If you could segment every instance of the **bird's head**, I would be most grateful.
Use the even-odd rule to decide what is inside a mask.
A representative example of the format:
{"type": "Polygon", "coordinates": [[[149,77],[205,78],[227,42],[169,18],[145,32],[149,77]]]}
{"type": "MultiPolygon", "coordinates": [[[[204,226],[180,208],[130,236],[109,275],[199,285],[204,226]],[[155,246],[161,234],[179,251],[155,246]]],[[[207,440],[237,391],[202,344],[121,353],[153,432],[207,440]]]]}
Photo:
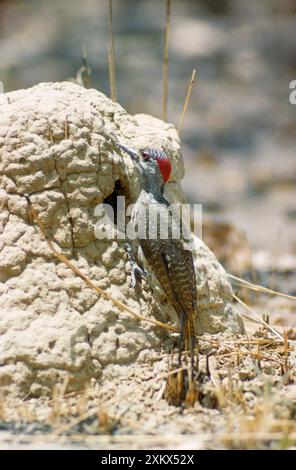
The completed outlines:
{"type": "Polygon", "coordinates": [[[152,178],[157,179],[160,186],[162,186],[169,180],[171,173],[172,168],[171,166],[171,162],[166,153],[159,149],[149,147],[145,147],[139,150],[138,152],[124,145],[119,144],[120,148],[127,152],[131,157],[135,163],[139,170],[142,176],[145,180],[152,178]]]}

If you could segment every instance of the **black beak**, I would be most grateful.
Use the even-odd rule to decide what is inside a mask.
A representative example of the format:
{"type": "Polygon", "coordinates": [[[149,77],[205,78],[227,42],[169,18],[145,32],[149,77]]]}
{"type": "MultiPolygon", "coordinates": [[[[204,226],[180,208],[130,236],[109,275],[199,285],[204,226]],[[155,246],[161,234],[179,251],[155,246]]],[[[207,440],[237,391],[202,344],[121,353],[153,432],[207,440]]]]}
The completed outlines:
{"type": "Polygon", "coordinates": [[[123,150],[129,154],[134,161],[138,161],[139,160],[139,156],[138,153],[134,150],[122,144],[118,143],[118,146],[123,150]]]}

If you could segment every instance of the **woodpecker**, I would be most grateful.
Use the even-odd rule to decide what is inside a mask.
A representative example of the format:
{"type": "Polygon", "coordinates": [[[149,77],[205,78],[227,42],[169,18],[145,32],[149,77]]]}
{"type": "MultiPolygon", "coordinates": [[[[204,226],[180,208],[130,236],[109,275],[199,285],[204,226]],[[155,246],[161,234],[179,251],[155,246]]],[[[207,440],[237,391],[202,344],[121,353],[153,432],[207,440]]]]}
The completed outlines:
{"type": "MultiPolygon", "coordinates": [[[[164,187],[171,175],[171,162],[166,153],[159,149],[146,147],[138,151],[139,152],[119,143],[120,148],[129,154],[139,172],[141,184],[141,191],[132,211],[131,220],[138,233],[140,228],[146,227],[146,237],[139,236],[139,244],[148,263],[165,292],[168,299],[178,315],[180,326],[179,355],[179,363],[181,359],[181,352],[184,346],[190,349],[192,359],[196,339],[195,318],[197,318],[197,296],[196,279],[192,251],[185,247],[181,232],[181,237],[177,238],[173,236],[174,216],[169,209],[170,204],[164,194],[164,187]],[[161,221],[169,221],[167,236],[162,238],[160,230],[161,221]],[[151,213],[160,214],[151,222],[151,213]]],[[[177,219],[179,226],[181,219],[177,219]]]]}

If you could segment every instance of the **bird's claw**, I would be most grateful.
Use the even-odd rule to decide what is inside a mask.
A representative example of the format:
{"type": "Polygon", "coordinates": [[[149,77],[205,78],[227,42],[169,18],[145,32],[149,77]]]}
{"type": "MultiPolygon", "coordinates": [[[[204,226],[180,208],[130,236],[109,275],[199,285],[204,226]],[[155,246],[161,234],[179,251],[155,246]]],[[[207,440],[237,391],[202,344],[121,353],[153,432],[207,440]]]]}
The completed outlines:
{"type": "Polygon", "coordinates": [[[141,277],[146,277],[147,273],[144,268],[139,265],[137,261],[135,261],[134,256],[134,251],[130,245],[126,243],[125,248],[128,254],[131,265],[131,287],[136,288],[138,284],[139,279],[141,279],[141,277]]]}
{"type": "Polygon", "coordinates": [[[136,288],[139,278],[146,276],[147,276],[147,272],[142,268],[139,266],[137,262],[133,261],[132,262],[131,280],[131,284],[133,288],[136,288]]]}

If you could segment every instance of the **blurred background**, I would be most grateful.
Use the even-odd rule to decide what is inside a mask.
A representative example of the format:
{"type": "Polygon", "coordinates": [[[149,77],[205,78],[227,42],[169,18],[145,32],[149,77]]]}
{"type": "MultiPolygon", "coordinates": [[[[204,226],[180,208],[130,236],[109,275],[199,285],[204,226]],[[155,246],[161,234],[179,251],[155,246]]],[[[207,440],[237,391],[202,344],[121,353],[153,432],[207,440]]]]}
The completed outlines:
{"type": "MultiPolygon", "coordinates": [[[[290,82],[296,79],[296,0],[172,0],[170,47],[168,120],[177,125],[180,116],[192,70],[196,67],[198,78],[194,86],[182,133],[183,149],[186,171],[184,186],[189,201],[203,204],[205,220],[204,233],[206,240],[230,270],[240,273],[250,270],[250,246],[252,251],[252,262],[259,271],[269,273],[268,283],[272,285],[272,272],[295,273],[296,260],[296,106],[289,103],[290,82]]],[[[4,83],[5,91],[29,87],[40,82],[65,80],[75,76],[82,62],[82,45],[87,49],[88,63],[92,70],[91,86],[109,95],[107,50],[108,32],[108,0],[0,0],[0,78],[4,83]]],[[[165,0],[113,0],[113,12],[118,102],[131,113],[148,113],[161,117],[163,37],[165,18],[165,0]]],[[[295,293],[295,276],[285,277],[284,291],[295,293]]]]}

